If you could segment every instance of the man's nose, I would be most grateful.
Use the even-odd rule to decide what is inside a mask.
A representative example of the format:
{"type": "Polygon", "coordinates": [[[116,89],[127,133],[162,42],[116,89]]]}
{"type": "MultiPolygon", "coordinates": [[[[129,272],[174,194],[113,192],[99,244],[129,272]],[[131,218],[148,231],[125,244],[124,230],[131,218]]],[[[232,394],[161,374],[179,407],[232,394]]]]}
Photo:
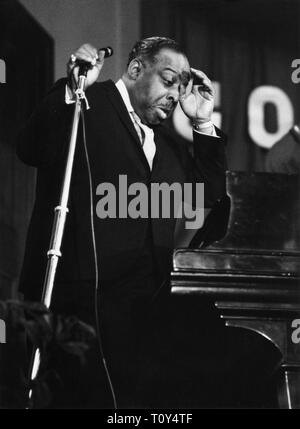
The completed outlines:
{"type": "Polygon", "coordinates": [[[178,87],[170,88],[170,89],[167,96],[168,101],[172,101],[173,103],[177,103],[179,101],[180,93],[180,88],[178,87]]]}

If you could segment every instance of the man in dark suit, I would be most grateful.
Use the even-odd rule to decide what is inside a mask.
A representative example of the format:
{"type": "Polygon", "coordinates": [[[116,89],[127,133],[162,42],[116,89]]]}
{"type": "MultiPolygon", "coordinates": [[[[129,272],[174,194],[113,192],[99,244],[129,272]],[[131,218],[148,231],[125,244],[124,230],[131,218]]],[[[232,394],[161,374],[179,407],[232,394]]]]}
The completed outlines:
{"type": "MultiPolygon", "coordinates": [[[[57,205],[71,126],[79,60],[92,64],[86,79],[86,95],[91,109],[85,111],[84,128],[80,126],[74,165],[68,216],[51,308],[57,313],[76,314],[89,323],[100,324],[101,346],[115,390],[119,407],[137,406],[136,393],[138,358],[142,340],[145,336],[150,323],[153,332],[152,305],[160,287],[170,271],[176,218],[174,214],[168,218],[145,216],[134,218],[119,214],[117,205],[116,216],[105,217],[97,211],[99,200],[99,185],[109,183],[118,195],[120,191],[120,176],[126,177],[128,187],[138,182],[150,190],[153,183],[166,184],[204,183],[206,207],[210,207],[225,193],[225,171],[224,137],[211,122],[214,100],[213,88],[210,81],[204,73],[191,68],[185,55],[176,42],[166,38],[154,37],[137,42],[130,54],[127,67],[122,77],[116,84],[111,81],[95,84],[104,63],[104,53],[87,44],[83,45],[72,55],[68,65],[68,79],[59,80],[20,133],[18,155],[25,162],[38,168],[35,204],[29,230],[20,287],[27,299],[39,300],[47,260],[46,256],[51,232],[53,208],[57,205]],[[194,144],[192,153],[176,141],[176,137],[161,123],[171,114],[178,103],[193,123],[194,144]],[[99,318],[96,322],[94,312],[95,296],[99,318]],[[95,284],[96,268],[99,272],[99,281],[95,284]],[[93,231],[95,236],[95,247],[93,243],[93,231]]],[[[82,394],[76,406],[95,406],[93,399],[83,404],[82,394]]],[[[93,389],[90,385],[84,392],[90,394],[93,389]]],[[[133,195],[128,195],[128,206],[133,200],[133,195]]],[[[94,371],[93,379],[98,380],[94,371]]],[[[64,406],[63,400],[58,406],[64,406]]]]}

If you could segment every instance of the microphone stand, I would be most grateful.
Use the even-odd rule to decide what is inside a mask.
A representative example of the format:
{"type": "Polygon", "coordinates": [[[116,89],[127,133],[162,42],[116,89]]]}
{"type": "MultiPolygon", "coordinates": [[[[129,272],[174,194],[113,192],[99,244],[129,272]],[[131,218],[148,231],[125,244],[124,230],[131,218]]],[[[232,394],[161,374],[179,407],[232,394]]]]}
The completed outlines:
{"type": "MultiPolygon", "coordinates": [[[[70,138],[65,170],[64,175],[59,203],[54,210],[55,214],[52,229],[50,244],[50,248],[47,253],[48,259],[46,271],[43,286],[43,290],[41,302],[49,309],[51,304],[53,290],[54,286],[56,271],[59,259],[62,255],[61,251],[61,247],[68,210],[68,204],[75,152],[77,140],[78,129],[83,99],[86,104],[86,108],[90,109],[85,95],[84,88],[89,65],[84,64],[79,67],[79,76],[77,90],[75,91],[76,97],[75,107],[73,116],[72,129],[70,138]]],[[[41,359],[40,349],[36,348],[33,351],[29,372],[30,374],[30,384],[36,379],[40,367],[41,359]]],[[[32,399],[33,391],[30,386],[29,395],[29,407],[32,399]]]]}

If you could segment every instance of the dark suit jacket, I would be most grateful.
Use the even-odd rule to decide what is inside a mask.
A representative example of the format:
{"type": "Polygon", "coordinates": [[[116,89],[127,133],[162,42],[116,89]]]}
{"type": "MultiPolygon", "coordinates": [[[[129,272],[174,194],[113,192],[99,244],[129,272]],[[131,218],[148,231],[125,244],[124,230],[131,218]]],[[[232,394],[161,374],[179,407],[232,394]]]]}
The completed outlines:
{"type": "MultiPolygon", "coordinates": [[[[135,182],[141,182],[149,187],[151,183],[204,182],[206,207],[210,206],[225,193],[225,171],[224,136],[219,132],[221,139],[194,133],[194,157],[190,155],[186,147],[176,141],[176,137],[164,126],[154,127],[156,151],[152,172],[150,170],[138,137],[119,92],[112,81],[95,84],[86,91],[91,109],[85,112],[86,140],[92,176],[92,192],[95,209],[98,199],[95,188],[102,182],[110,182],[118,188],[119,174],[127,175],[128,185],[135,182]]],[[[21,287],[27,298],[39,299],[46,265],[46,253],[49,247],[53,210],[59,200],[59,195],[72,120],[74,105],[65,105],[65,80],[60,80],[48,95],[21,132],[18,145],[18,155],[27,164],[38,167],[35,205],[29,229],[21,282],[21,287]]],[[[170,270],[173,245],[173,238],[176,219],[99,219],[94,212],[94,220],[100,275],[103,287],[110,288],[120,286],[132,276],[142,276],[157,269],[160,279],[170,270]]],[[[93,279],[95,275],[91,236],[90,198],[87,163],[85,155],[81,127],[76,151],[69,206],[70,211],[68,216],[57,277],[57,283],[70,284],[93,279]]],[[[64,296],[71,291],[64,289],[64,296]]]]}

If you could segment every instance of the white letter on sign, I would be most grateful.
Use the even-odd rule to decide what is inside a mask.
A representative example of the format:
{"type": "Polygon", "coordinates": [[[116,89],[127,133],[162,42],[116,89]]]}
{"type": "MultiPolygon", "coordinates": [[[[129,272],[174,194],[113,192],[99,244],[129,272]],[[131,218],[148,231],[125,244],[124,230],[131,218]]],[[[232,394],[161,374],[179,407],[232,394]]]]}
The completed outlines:
{"type": "Polygon", "coordinates": [[[259,146],[265,148],[271,148],[275,142],[279,140],[292,127],[294,120],[293,106],[288,96],[280,88],[273,86],[261,86],[253,90],[249,98],[248,105],[248,118],[249,134],[253,141],[259,146]],[[264,122],[264,107],[266,103],[273,103],[277,112],[277,118],[278,130],[274,133],[270,133],[265,129],[264,122]]]}

